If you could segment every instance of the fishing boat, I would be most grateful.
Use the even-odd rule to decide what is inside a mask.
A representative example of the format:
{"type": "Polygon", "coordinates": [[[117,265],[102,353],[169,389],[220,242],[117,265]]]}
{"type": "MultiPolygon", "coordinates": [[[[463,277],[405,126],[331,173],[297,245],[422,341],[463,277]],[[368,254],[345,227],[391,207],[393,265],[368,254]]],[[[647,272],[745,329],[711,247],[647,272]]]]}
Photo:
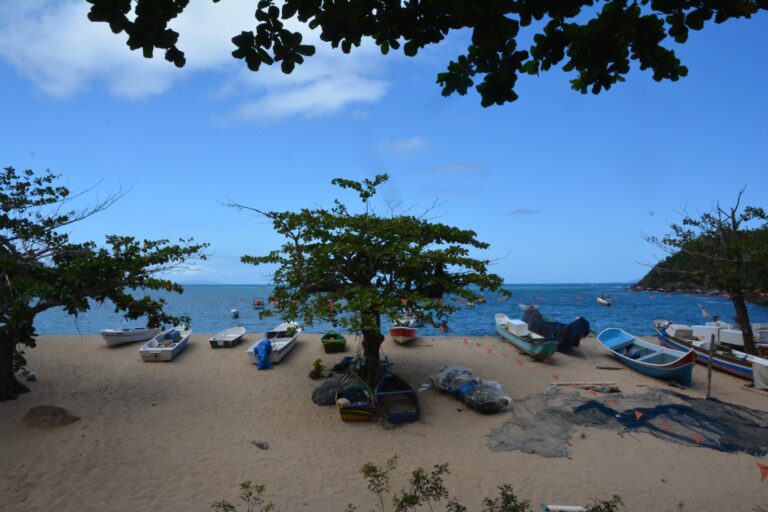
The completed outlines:
{"type": "Polygon", "coordinates": [[[337,392],[335,401],[342,420],[347,422],[356,421],[369,421],[375,412],[375,400],[374,395],[370,388],[356,373],[350,372],[342,379],[341,386],[337,392]]]}
{"type": "Polygon", "coordinates": [[[265,303],[264,305],[264,300],[261,298],[257,298],[253,300],[252,305],[254,309],[264,309],[265,303]]]}
{"type": "Polygon", "coordinates": [[[607,328],[597,335],[598,341],[613,354],[615,358],[632,369],[648,376],[665,380],[674,380],[685,386],[690,386],[692,381],[692,372],[696,359],[696,353],[690,349],[682,351],[665,348],[638,338],[620,329],[614,328],[607,328]]]}
{"type": "Polygon", "coordinates": [[[380,411],[382,411],[390,423],[403,423],[416,421],[419,415],[420,407],[417,393],[408,383],[392,372],[386,371],[383,375],[375,390],[375,399],[380,411]]]}
{"type": "Polygon", "coordinates": [[[601,295],[597,297],[596,301],[600,304],[604,306],[611,306],[613,302],[613,299],[606,295],[601,295]]]}
{"type": "Polygon", "coordinates": [[[231,348],[239,344],[242,340],[246,332],[246,327],[231,327],[233,328],[226,329],[214,335],[209,341],[212,348],[231,348]]]}
{"type": "Polygon", "coordinates": [[[133,328],[131,329],[125,329],[117,330],[109,329],[101,330],[100,333],[108,346],[113,347],[133,342],[146,341],[160,333],[163,329],[159,328],[133,328]]]}
{"type": "Polygon", "coordinates": [[[526,323],[520,320],[510,319],[506,314],[500,313],[495,314],[495,321],[498,334],[505,340],[512,344],[522,351],[538,360],[544,360],[552,356],[557,350],[558,344],[558,340],[548,339],[529,330],[526,323]]]}
{"type": "MultiPolygon", "coordinates": [[[[265,339],[270,340],[272,348],[269,358],[271,363],[279,363],[295,346],[299,335],[303,330],[296,321],[282,323],[270,331],[266,333],[265,339]]],[[[250,347],[247,351],[249,358],[253,364],[258,364],[258,357],[256,351],[257,346],[263,340],[259,340],[250,347]]]]}
{"type": "MultiPolygon", "coordinates": [[[[662,344],[667,347],[677,350],[694,350],[697,356],[697,362],[705,365],[709,365],[709,346],[710,340],[695,336],[691,327],[681,324],[673,324],[666,320],[654,320],[653,325],[662,344]]],[[[712,367],[716,369],[747,380],[753,380],[753,363],[768,365],[768,359],[732,349],[716,343],[712,356],[712,367]]]]}
{"type": "Polygon", "coordinates": [[[178,326],[164,331],[158,334],[141,347],[139,351],[141,358],[145,361],[151,362],[160,361],[171,361],[188,345],[190,336],[192,331],[189,327],[183,326],[178,326]]]}
{"type": "Polygon", "coordinates": [[[324,349],[326,353],[336,353],[345,351],[346,347],[346,338],[342,335],[333,330],[330,330],[322,336],[321,340],[324,349]]]}
{"type": "Polygon", "coordinates": [[[395,325],[390,328],[389,333],[394,342],[401,345],[406,344],[410,342],[416,338],[416,328],[412,327],[395,325]]]}

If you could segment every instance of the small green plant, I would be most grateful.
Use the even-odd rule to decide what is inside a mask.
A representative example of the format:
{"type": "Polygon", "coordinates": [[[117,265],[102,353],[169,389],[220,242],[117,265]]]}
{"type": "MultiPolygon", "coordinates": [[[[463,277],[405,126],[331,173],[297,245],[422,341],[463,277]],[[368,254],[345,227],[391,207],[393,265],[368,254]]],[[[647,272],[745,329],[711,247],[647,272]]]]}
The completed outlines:
{"type": "Polygon", "coordinates": [[[380,504],[381,511],[385,512],[384,499],[384,494],[389,492],[390,488],[389,475],[397,466],[397,455],[395,455],[387,460],[385,467],[381,468],[371,463],[367,463],[362,466],[360,471],[367,482],[367,489],[378,497],[380,504]]]}
{"type": "Polygon", "coordinates": [[[592,499],[593,503],[585,508],[587,512],[615,512],[625,505],[623,501],[618,495],[614,495],[609,499],[600,501],[594,498],[592,499]]]}
{"type": "Polygon", "coordinates": [[[512,487],[508,483],[498,487],[499,492],[499,496],[495,498],[484,498],[482,512],[529,512],[532,511],[529,500],[521,500],[515,495],[512,487]]]}
{"type": "Polygon", "coordinates": [[[324,364],[322,360],[318,358],[313,363],[313,369],[309,373],[309,377],[316,380],[323,377],[323,372],[328,368],[324,364]]]}
{"type": "Polygon", "coordinates": [[[393,497],[396,512],[412,511],[421,505],[426,504],[430,510],[433,510],[432,503],[437,502],[449,497],[449,493],[444,484],[443,475],[449,474],[448,464],[433,465],[433,470],[428,474],[421,466],[412,472],[410,483],[410,489],[407,491],[403,490],[401,494],[393,497]]]}
{"type": "MultiPolygon", "coordinates": [[[[265,499],[264,494],[267,486],[255,484],[251,480],[246,480],[240,484],[240,488],[241,492],[240,497],[241,501],[245,503],[246,507],[246,512],[270,512],[273,508],[273,504],[265,499]]],[[[237,507],[226,499],[212,503],[211,508],[216,512],[237,512],[237,507]]]]}

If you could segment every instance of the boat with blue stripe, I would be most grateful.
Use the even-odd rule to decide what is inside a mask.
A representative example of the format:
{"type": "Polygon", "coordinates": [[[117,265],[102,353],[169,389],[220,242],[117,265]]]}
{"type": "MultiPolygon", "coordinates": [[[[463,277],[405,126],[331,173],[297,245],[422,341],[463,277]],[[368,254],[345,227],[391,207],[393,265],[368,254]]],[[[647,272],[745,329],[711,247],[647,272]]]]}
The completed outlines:
{"type": "Polygon", "coordinates": [[[618,328],[608,328],[597,335],[598,341],[613,354],[615,358],[632,369],[648,376],[665,380],[674,380],[685,386],[690,386],[692,382],[692,373],[697,356],[693,349],[681,351],[659,346],[636,337],[618,328]]]}

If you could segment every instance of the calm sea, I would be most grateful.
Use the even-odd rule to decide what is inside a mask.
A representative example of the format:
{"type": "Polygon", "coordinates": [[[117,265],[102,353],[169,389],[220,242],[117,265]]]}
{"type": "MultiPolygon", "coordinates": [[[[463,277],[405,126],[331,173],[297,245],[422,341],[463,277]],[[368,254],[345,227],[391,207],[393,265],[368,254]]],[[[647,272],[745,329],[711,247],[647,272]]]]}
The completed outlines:
{"type": "MultiPolygon", "coordinates": [[[[699,304],[712,315],[719,315],[723,321],[732,321],[734,310],[729,300],[719,297],[677,293],[635,292],[629,291],[626,284],[547,284],[543,285],[505,285],[512,294],[511,300],[499,302],[500,294],[485,293],[485,303],[478,303],[471,309],[457,301],[458,310],[451,316],[449,334],[462,335],[495,335],[494,314],[501,311],[513,318],[520,318],[522,314],[517,303],[536,304],[546,317],[569,323],[578,316],[584,316],[596,332],[608,327],[618,327],[637,335],[654,335],[651,321],[658,318],[671,319],[679,323],[693,324],[703,322],[699,304]],[[612,307],[601,306],[595,301],[599,294],[609,294],[614,300],[612,307]]],[[[236,325],[242,325],[252,332],[263,332],[280,322],[277,317],[259,319],[258,311],[251,306],[253,300],[260,297],[266,300],[271,290],[268,285],[186,285],[184,294],[155,293],[167,300],[169,313],[190,316],[193,330],[199,333],[212,333],[236,325]],[[238,309],[240,316],[234,320],[230,314],[231,309],[238,309]]],[[[142,326],[142,321],[125,322],[110,304],[93,303],[90,311],[77,317],[69,316],[61,310],[50,310],[38,316],[35,326],[39,335],[96,335],[101,329],[142,326]]],[[[768,322],[768,307],[749,305],[752,322],[768,322]]],[[[431,326],[419,329],[419,335],[440,335],[439,331],[431,326]]],[[[308,332],[323,332],[328,329],[328,325],[306,326],[308,332]]]]}

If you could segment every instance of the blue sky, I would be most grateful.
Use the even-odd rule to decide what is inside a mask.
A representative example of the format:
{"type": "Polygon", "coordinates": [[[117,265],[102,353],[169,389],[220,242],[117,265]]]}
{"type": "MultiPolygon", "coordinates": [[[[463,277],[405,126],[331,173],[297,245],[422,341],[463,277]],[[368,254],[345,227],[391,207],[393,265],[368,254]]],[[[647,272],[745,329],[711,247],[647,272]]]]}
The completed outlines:
{"type": "Polygon", "coordinates": [[[475,230],[492,247],[481,256],[497,260],[492,269],[510,283],[623,282],[641,277],[661,254],[643,239],[643,233],[660,234],[685,211],[707,210],[716,200],[730,205],[745,184],[747,204],[768,207],[768,98],[764,93],[768,70],[768,15],[706,28],[675,49],[691,73],[679,82],[654,83],[649,73],[634,70],[627,81],[598,96],[580,94],[569,89],[569,75],[559,70],[519,80],[517,103],[483,109],[476,95],[442,97],[434,78],[464,47],[461,33],[411,59],[398,55],[382,56],[369,44],[348,55],[322,47],[306,67],[290,77],[271,70],[254,74],[230,56],[231,36],[252,27],[253,1],[194,2],[176,23],[189,64],[180,71],[159,57],[149,61],[124,46],[124,35],[113,36],[106,25],[88,23],[86,1],[4,0],[0,6],[0,165],[59,172],[73,191],[97,185],[91,199],[126,186],[131,191],[111,209],[74,227],[73,239],[100,241],[111,232],[146,238],[192,237],[211,244],[211,258],[177,277],[181,282],[266,283],[269,270],[239,264],[239,255],[263,253],[281,243],[264,221],[221,205],[229,200],[272,210],[331,205],[332,197],[354,198],[329,184],[333,177],[363,178],[387,171],[391,176],[380,197],[420,211],[439,199],[439,221],[475,230]]]}

